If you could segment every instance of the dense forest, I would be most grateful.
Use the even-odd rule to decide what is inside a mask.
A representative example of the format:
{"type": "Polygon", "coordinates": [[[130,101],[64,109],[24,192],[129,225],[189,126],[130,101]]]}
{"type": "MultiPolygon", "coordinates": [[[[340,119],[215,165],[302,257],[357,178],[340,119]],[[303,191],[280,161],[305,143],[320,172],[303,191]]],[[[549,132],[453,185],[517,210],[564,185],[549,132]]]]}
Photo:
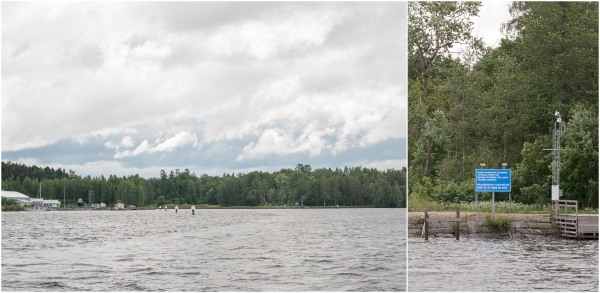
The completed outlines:
{"type": "Polygon", "coordinates": [[[278,172],[271,173],[256,171],[245,174],[224,174],[220,176],[197,175],[189,170],[160,171],[159,177],[146,179],[136,175],[125,177],[118,177],[114,175],[97,177],[81,176],[72,170],[43,168],[10,162],[2,162],[2,190],[17,191],[32,197],[36,197],[41,186],[42,198],[65,200],[67,205],[72,205],[81,197],[87,204],[105,202],[108,206],[121,201],[128,205],[145,206],[171,204],[203,204],[229,206],[293,205],[297,202],[307,206],[357,206],[406,207],[406,169],[379,171],[373,168],[349,167],[334,170],[321,168],[313,171],[310,165],[299,164],[293,169],[282,169],[278,172]],[[90,202],[89,190],[94,190],[94,198],[90,202]]]}
{"type": "MultiPolygon", "coordinates": [[[[557,110],[564,124],[561,147],[560,187],[564,193],[563,199],[579,200],[580,207],[598,209],[598,2],[586,2],[512,2],[509,9],[512,19],[502,26],[503,39],[496,48],[487,47],[482,40],[473,36],[471,17],[478,15],[481,2],[409,2],[409,123],[409,199],[461,202],[474,200],[474,173],[481,163],[486,163],[485,168],[501,169],[504,162],[512,171],[512,198],[519,202],[530,204],[547,204],[551,202],[552,152],[544,149],[552,149],[552,134],[557,110]]],[[[496,200],[506,200],[509,194],[496,194],[496,200]]]]}

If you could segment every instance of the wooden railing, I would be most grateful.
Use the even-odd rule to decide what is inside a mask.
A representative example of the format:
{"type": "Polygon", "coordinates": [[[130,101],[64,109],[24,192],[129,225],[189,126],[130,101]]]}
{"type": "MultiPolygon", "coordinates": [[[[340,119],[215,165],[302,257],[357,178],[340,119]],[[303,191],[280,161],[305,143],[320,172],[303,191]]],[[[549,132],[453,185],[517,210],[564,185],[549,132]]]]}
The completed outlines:
{"type": "Polygon", "coordinates": [[[421,215],[421,219],[425,220],[424,221],[424,227],[423,225],[425,240],[427,241],[429,237],[428,238],[429,226],[428,222],[454,222],[456,223],[455,228],[455,232],[456,240],[459,240],[459,228],[461,220],[460,217],[460,210],[456,210],[456,218],[430,218],[427,210],[425,210],[423,215],[421,215]]]}

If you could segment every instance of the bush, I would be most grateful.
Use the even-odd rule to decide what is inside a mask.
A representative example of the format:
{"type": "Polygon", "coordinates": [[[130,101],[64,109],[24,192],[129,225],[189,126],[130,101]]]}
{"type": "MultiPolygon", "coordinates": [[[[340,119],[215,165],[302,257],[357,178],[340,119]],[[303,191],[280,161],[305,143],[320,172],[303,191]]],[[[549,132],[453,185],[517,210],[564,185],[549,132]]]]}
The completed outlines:
{"type": "Polygon", "coordinates": [[[1,202],[2,206],[7,206],[18,205],[17,201],[13,199],[2,197],[1,202]]]}
{"type": "Polygon", "coordinates": [[[439,182],[441,183],[435,190],[436,201],[457,202],[455,203],[466,201],[473,201],[475,198],[475,188],[473,180],[469,180],[458,183],[458,184],[452,181],[448,182],[439,182]]]}
{"type": "Polygon", "coordinates": [[[489,228],[490,230],[495,231],[502,230],[508,228],[511,224],[511,222],[509,218],[502,217],[495,219],[489,214],[487,214],[485,218],[484,225],[485,226],[489,228]]]}
{"type": "Polygon", "coordinates": [[[414,223],[415,225],[419,225],[424,224],[424,219],[423,219],[419,216],[414,223]]]}

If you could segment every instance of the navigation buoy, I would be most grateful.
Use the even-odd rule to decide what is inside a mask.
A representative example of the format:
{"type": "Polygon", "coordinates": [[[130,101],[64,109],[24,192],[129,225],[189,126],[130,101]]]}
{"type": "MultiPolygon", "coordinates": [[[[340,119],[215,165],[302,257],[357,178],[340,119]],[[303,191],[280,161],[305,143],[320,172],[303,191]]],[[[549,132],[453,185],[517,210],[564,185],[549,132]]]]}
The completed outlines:
{"type": "Polygon", "coordinates": [[[195,215],[195,206],[191,206],[192,214],[193,215],[195,215]]]}

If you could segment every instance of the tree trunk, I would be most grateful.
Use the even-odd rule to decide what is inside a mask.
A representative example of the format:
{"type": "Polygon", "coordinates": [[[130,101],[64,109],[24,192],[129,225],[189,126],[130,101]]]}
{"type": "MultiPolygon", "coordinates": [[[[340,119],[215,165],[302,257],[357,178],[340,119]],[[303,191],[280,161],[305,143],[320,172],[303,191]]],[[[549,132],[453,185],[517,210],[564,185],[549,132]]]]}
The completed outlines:
{"type": "MultiPolygon", "coordinates": [[[[428,150],[426,159],[425,166],[423,174],[423,179],[428,175],[430,160],[430,158],[432,150],[432,143],[430,143],[428,147],[428,150]]],[[[421,183],[421,185],[424,185],[424,180],[422,180],[421,183]]]]}

